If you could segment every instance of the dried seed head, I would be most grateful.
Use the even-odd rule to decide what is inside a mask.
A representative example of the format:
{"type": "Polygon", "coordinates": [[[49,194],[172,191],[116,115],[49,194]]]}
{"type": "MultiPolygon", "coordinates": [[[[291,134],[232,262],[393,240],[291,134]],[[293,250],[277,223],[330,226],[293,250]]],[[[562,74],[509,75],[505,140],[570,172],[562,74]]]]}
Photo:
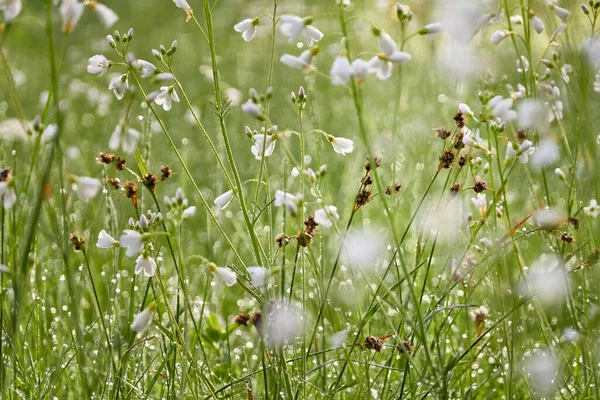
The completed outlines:
{"type": "Polygon", "coordinates": [[[372,193],[369,189],[365,188],[363,188],[358,194],[356,198],[355,205],[354,209],[357,210],[368,203],[373,200],[372,193]]]}
{"type": "Polygon", "coordinates": [[[125,170],[126,166],[126,161],[125,159],[120,157],[116,157],[115,162],[115,168],[119,171],[121,171],[125,170]]]}
{"type": "Polygon", "coordinates": [[[451,168],[454,162],[455,156],[454,152],[450,150],[446,149],[442,154],[439,159],[440,163],[439,162],[438,170],[442,169],[443,168],[451,168]]]}
{"type": "Polygon", "coordinates": [[[170,166],[163,165],[162,164],[160,168],[161,172],[161,181],[164,181],[168,179],[173,176],[174,172],[171,170],[170,166]]]}
{"type": "Polygon", "coordinates": [[[145,175],[144,174],[142,181],[145,186],[153,193],[155,193],[157,184],[159,180],[158,179],[153,173],[149,173],[145,175]]]}
{"type": "Polygon", "coordinates": [[[364,342],[364,346],[366,349],[373,350],[377,352],[382,352],[380,351],[384,348],[384,344],[382,340],[373,336],[367,336],[364,342]]]}
{"type": "Polygon", "coordinates": [[[71,233],[69,237],[73,248],[75,251],[79,251],[84,250],[85,246],[85,242],[84,238],[73,233],[71,233]]]}
{"type": "Polygon", "coordinates": [[[456,197],[458,193],[460,190],[460,184],[458,183],[456,183],[452,185],[450,189],[450,195],[452,198],[456,197]]]}
{"type": "Polygon", "coordinates": [[[114,160],[116,155],[108,153],[100,152],[97,158],[96,159],[99,163],[107,165],[111,164],[114,160]]]}
{"type": "Polygon", "coordinates": [[[482,180],[478,177],[476,177],[476,179],[475,183],[472,187],[472,188],[476,193],[480,193],[486,190],[490,190],[489,189],[487,186],[487,182],[482,180]]]}
{"type": "Polygon", "coordinates": [[[114,188],[118,190],[122,188],[120,181],[118,178],[110,178],[105,181],[114,187],[114,188]]]}
{"type": "Polygon", "coordinates": [[[132,181],[128,181],[125,185],[125,193],[126,197],[132,199],[137,208],[137,193],[138,189],[136,184],[132,181]]]}
{"type": "Polygon", "coordinates": [[[290,241],[291,240],[289,236],[283,233],[280,233],[275,239],[275,241],[277,244],[279,248],[281,248],[288,244],[290,241]]]}
{"type": "Polygon", "coordinates": [[[566,243],[569,244],[573,243],[575,241],[573,237],[566,232],[563,232],[561,235],[561,240],[566,243]]]}
{"type": "Polygon", "coordinates": [[[11,174],[12,170],[11,168],[5,168],[0,170],[0,182],[3,182],[11,180],[12,176],[11,174]]]}
{"type": "Polygon", "coordinates": [[[468,160],[469,156],[466,154],[461,154],[458,161],[458,164],[460,167],[464,167],[466,164],[468,160]]]}
{"type": "Polygon", "coordinates": [[[567,220],[569,224],[573,226],[575,230],[576,229],[580,229],[579,228],[581,224],[581,221],[578,217],[574,216],[569,216],[567,220]]]}
{"type": "Polygon", "coordinates": [[[234,316],[233,318],[233,322],[237,325],[244,326],[248,326],[250,323],[252,319],[250,315],[244,312],[240,312],[240,313],[234,316]]]}
{"type": "Polygon", "coordinates": [[[459,110],[456,114],[454,114],[453,118],[455,122],[457,127],[460,129],[467,125],[468,121],[468,119],[466,115],[462,113],[463,112],[459,110]]]}
{"type": "Polygon", "coordinates": [[[451,132],[444,126],[446,125],[441,125],[441,126],[437,128],[433,128],[436,133],[436,135],[435,136],[443,140],[444,140],[451,136],[451,132]]]}
{"type": "Polygon", "coordinates": [[[402,345],[398,345],[397,348],[400,354],[404,354],[408,353],[409,354],[413,352],[413,347],[412,343],[406,340],[403,340],[401,344],[402,345]]]}

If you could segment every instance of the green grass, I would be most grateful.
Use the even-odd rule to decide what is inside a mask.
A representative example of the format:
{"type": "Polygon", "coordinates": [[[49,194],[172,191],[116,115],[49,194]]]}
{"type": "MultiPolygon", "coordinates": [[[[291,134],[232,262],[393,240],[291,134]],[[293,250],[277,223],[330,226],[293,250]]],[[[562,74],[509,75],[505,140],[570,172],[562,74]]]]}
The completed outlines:
{"type": "Polygon", "coordinates": [[[600,197],[598,95],[593,86],[598,66],[585,50],[585,39],[595,41],[600,4],[586,15],[575,1],[557,4],[570,10],[565,31],[556,33],[563,12],[539,0],[503,0],[483,7],[467,2],[413,1],[410,19],[397,14],[393,2],[356,1],[348,8],[331,1],[191,0],[189,13],[167,0],[139,2],[105,1],[120,17],[109,30],[88,6],[71,33],[64,33],[59,8],[45,0],[26,1],[18,17],[0,28],[0,167],[6,174],[2,187],[0,279],[0,398],[153,398],[219,399],[442,398],[598,398],[598,223],[589,202],[600,197]],[[348,78],[343,85],[333,85],[329,72],[337,55],[367,61],[380,52],[377,35],[383,30],[412,60],[394,65],[389,80],[348,78]],[[304,16],[323,33],[310,68],[296,71],[279,61],[283,54],[298,56],[308,45],[288,42],[281,29],[281,15],[304,16]],[[109,141],[117,124],[140,132],[134,151],[109,150],[109,141]],[[260,17],[256,37],[247,43],[232,27],[243,19],[260,17]],[[147,60],[173,79],[143,78],[131,58],[147,60]],[[476,144],[460,139],[460,103],[470,106],[466,126],[481,136],[476,144]],[[98,53],[112,61],[107,73],[97,77],[87,72],[88,59],[98,53]],[[166,112],[155,100],[161,86],[171,86],[180,99],[166,112]],[[125,74],[130,88],[120,101],[107,86],[125,74]],[[511,158],[506,147],[527,140],[537,150],[511,158]],[[331,137],[352,139],[354,149],[344,156],[335,151],[331,137]],[[100,180],[101,188],[82,199],[83,176],[100,180]],[[241,107],[252,95],[261,106],[258,118],[243,112],[241,107]],[[276,143],[270,156],[267,141],[255,146],[253,137],[268,129],[276,143]],[[155,274],[135,274],[137,259],[156,263],[155,274]],[[102,230],[121,242],[103,249],[95,245],[102,230]],[[124,235],[126,230],[138,231],[143,243],[133,250],[124,235]],[[226,209],[218,208],[214,199],[231,189],[233,195],[226,209]],[[442,33],[418,34],[431,21],[445,25],[442,33]],[[131,27],[134,35],[111,48],[105,35],[126,36],[131,27]],[[152,316],[148,328],[136,333],[140,313],[152,316]],[[515,99],[508,111],[498,108],[496,96],[515,99]],[[496,31],[513,31],[495,46],[489,39],[496,31]],[[264,287],[258,283],[255,266],[264,267],[268,274],[264,287]],[[473,186],[479,181],[486,199],[479,207],[473,186]],[[59,128],[56,137],[41,136],[51,123],[59,128]],[[541,18],[546,29],[538,35],[532,17],[541,18]],[[441,125],[446,125],[449,138],[435,137],[441,125]],[[9,188],[15,192],[16,202],[8,208],[9,188]],[[115,154],[101,163],[99,153],[115,154]],[[517,70],[522,57],[530,67],[517,70]],[[282,208],[280,190],[289,194],[282,208]]]}

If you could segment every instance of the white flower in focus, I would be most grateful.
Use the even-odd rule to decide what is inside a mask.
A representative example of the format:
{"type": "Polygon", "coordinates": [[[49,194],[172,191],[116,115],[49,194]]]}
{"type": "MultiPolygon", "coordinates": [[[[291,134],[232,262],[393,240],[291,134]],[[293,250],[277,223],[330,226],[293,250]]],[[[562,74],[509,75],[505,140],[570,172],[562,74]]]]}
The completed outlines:
{"type": "Polygon", "coordinates": [[[226,208],[229,204],[233,196],[233,192],[234,191],[230,190],[220,195],[214,200],[214,204],[221,209],[221,210],[226,208]]]}
{"type": "Polygon", "coordinates": [[[393,63],[401,64],[412,59],[411,55],[405,52],[399,51],[395,42],[387,32],[378,32],[379,46],[384,53],[379,54],[369,60],[369,68],[370,72],[374,72],[379,80],[386,80],[391,76],[392,64],[393,63]]]}
{"type": "Polygon", "coordinates": [[[114,151],[120,148],[123,151],[131,155],[135,150],[138,141],[141,135],[140,132],[132,128],[127,128],[125,134],[122,133],[123,128],[121,124],[118,124],[112,134],[108,144],[110,149],[114,151]]]}
{"type": "Polygon", "coordinates": [[[344,262],[349,267],[365,272],[371,271],[377,268],[385,252],[385,241],[382,233],[371,228],[360,228],[349,231],[344,240],[342,254],[344,262]]]}
{"type": "Polygon", "coordinates": [[[2,200],[2,205],[4,209],[9,209],[13,207],[17,200],[17,197],[13,185],[12,180],[7,181],[0,181],[0,197],[2,200]]]}
{"type": "Polygon", "coordinates": [[[531,19],[531,23],[535,31],[539,34],[540,34],[544,31],[545,27],[545,26],[542,20],[536,16],[535,16],[531,19]]]}
{"type": "Polygon", "coordinates": [[[100,76],[104,75],[110,66],[110,62],[105,56],[101,55],[94,55],[93,57],[89,58],[88,62],[87,71],[88,73],[93,74],[100,76]]]}
{"type": "Polygon", "coordinates": [[[346,329],[335,333],[331,336],[331,344],[333,349],[341,347],[345,342],[348,334],[348,330],[346,329]]]}
{"type": "Polygon", "coordinates": [[[242,33],[243,38],[246,42],[251,41],[255,36],[259,19],[255,18],[256,19],[245,19],[235,25],[234,26],[234,31],[242,33]]]}
{"type": "Polygon", "coordinates": [[[557,208],[546,208],[536,211],[533,215],[533,223],[539,228],[551,232],[559,228],[566,220],[566,216],[564,210],[557,208]]]}
{"type": "Polygon", "coordinates": [[[137,257],[134,272],[136,275],[142,272],[145,276],[150,277],[154,276],[157,266],[155,260],[151,257],[147,251],[144,251],[137,257]]]}
{"type": "Polygon", "coordinates": [[[443,25],[440,23],[431,23],[424,26],[424,27],[419,30],[419,34],[423,35],[430,34],[434,34],[439,33],[443,31],[443,25]]]}
{"type": "Polygon", "coordinates": [[[98,239],[96,245],[99,248],[104,248],[117,247],[119,246],[119,242],[110,236],[105,230],[101,230],[98,235],[98,239]]]}
{"type": "Polygon", "coordinates": [[[76,177],[74,178],[76,185],[76,191],[79,197],[82,201],[87,202],[91,199],[95,197],[101,189],[102,185],[101,181],[95,178],[87,177],[76,177]]]}
{"type": "Polygon", "coordinates": [[[4,22],[8,23],[18,16],[21,10],[22,6],[21,0],[0,0],[0,11],[2,11],[4,15],[4,22]]]}
{"type": "Polygon", "coordinates": [[[255,142],[251,149],[252,154],[254,155],[256,160],[261,160],[263,156],[263,148],[264,150],[264,157],[268,157],[272,155],[273,151],[274,151],[276,142],[272,135],[260,134],[254,134],[253,138],[255,142]],[[266,144],[265,141],[265,136],[266,138],[266,144]]]}
{"type": "Polygon", "coordinates": [[[289,38],[289,43],[293,43],[297,42],[300,35],[304,35],[304,40],[307,46],[312,46],[314,42],[320,41],[323,37],[323,33],[312,25],[311,26],[312,18],[303,18],[293,15],[283,15],[281,18],[282,24],[280,28],[282,33],[289,38]]]}
{"type": "Polygon", "coordinates": [[[124,230],[124,234],[120,236],[119,240],[120,246],[126,248],[126,256],[133,257],[142,251],[143,245],[143,235],[139,231],[129,230],[124,230]]]}
{"type": "Polygon", "coordinates": [[[334,61],[331,68],[330,73],[331,81],[333,85],[342,85],[348,82],[353,74],[353,69],[348,59],[345,55],[338,55],[334,61]]]}
{"type": "Polygon", "coordinates": [[[162,106],[163,110],[168,111],[172,108],[172,102],[179,102],[180,100],[174,86],[163,86],[160,88],[160,92],[154,99],[154,101],[157,105],[162,106]]]}
{"type": "Polygon", "coordinates": [[[152,321],[153,315],[156,310],[155,304],[151,304],[150,306],[139,313],[135,316],[133,321],[131,325],[132,330],[139,334],[144,332],[148,328],[152,321]]]}
{"type": "Polygon", "coordinates": [[[218,267],[213,263],[209,263],[208,267],[213,274],[217,278],[223,282],[228,286],[234,286],[237,282],[237,276],[234,271],[227,267],[218,267]]]}
{"type": "Polygon", "coordinates": [[[337,208],[334,206],[325,206],[324,208],[316,210],[314,213],[314,221],[318,224],[328,228],[333,225],[333,221],[339,220],[339,216],[337,212],[337,208]]]}
{"type": "Polygon", "coordinates": [[[298,57],[288,54],[283,54],[280,61],[289,67],[294,69],[301,70],[310,70],[313,68],[312,63],[313,56],[316,55],[316,50],[309,49],[302,52],[298,57]]]}
{"type": "Polygon", "coordinates": [[[257,266],[253,266],[247,268],[251,276],[251,281],[253,286],[257,288],[261,288],[266,284],[270,274],[268,270],[263,267],[257,266]]]}
{"type": "Polygon", "coordinates": [[[92,9],[96,13],[100,20],[100,21],[105,28],[110,28],[117,22],[119,18],[117,14],[111,9],[105,5],[98,3],[95,1],[90,1],[87,6],[92,9]]]}
{"type": "Polygon", "coordinates": [[[597,201],[593,199],[589,201],[589,206],[583,208],[584,213],[586,216],[590,216],[594,218],[597,218],[599,213],[599,209],[597,201]]]}
{"type": "Polygon", "coordinates": [[[118,100],[122,100],[129,87],[127,75],[123,75],[113,79],[109,85],[108,89],[113,91],[115,96],[118,100]]]}
{"type": "Polygon", "coordinates": [[[173,1],[178,8],[186,9],[190,9],[191,8],[189,4],[188,4],[186,0],[173,0],[173,1]]]}
{"type": "Polygon", "coordinates": [[[497,45],[507,37],[511,34],[510,33],[509,31],[498,30],[494,32],[490,38],[490,42],[494,44],[495,45],[497,45]]]}
{"type": "Polygon", "coordinates": [[[332,145],[335,152],[339,154],[344,155],[351,153],[353,150],[353,141],[349,139],[341,137],[335,137],[331,135],[328,135],[327,138],[332,145]]]}
{"type": "Polygon", "coordinates": [[[549,8],[566,24],[567,20],[571,13],[569,11],[554,4],[549,4],[549,8]]]}
{"type": "Polygon", "coordinates": [[[141,69],[141,77],[144,78],[148,78],[153,76],[156,70],[156,67],[151,63],[142,59],[138,59],[136,62],[137,67],[141,69]]]}
{"type": "Polygon", "coordinates": [[[295,196],[289,193],[280,190],[276,190],[274,204],[277,207],[286,207],[287,211],[294,215],[298,212],[298,204],[301,198],[300,195],[295,196]]]}
{"type": "Polygon", "coordinates": [[[79,2],[78,0],[62,0],[59,10],[62,18],[63,24],[62,32],[68,33],[72,32],[82,15],[84,10],[84,4],[79,2]]]}

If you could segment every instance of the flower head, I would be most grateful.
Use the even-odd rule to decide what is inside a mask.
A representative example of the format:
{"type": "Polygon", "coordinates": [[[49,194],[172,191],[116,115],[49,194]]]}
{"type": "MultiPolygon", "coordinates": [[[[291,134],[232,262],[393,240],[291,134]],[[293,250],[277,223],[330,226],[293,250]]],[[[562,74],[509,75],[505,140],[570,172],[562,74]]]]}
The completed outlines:
{"type": "Polygon", "coordinates": [[[18,16],[20,12],[22,7],[21,0],[0,0],[0,9],[4,15],[4,21],[7,23],[11,21],[18,16]]]}
{"type": "Polygon", "coordinates": [[[510,35],[510,32],[505,30],[498,30],[494,32],[490,38],[490,42],[494,44],[495,45],[497,45],[507,37],[510,35]]]}
{"type": "Polygon", "coordinates": [[[293,43],[297,42],[300,35],[304,35],[304,40],[307,46],[312,46],[314,42],[320,41],[323,37],[323,33],[313,26],[311,24],[313,19],[309,18],[303,18],[293,15],[283,15],[281,18],[282,23],[280,28],[282,33],[289,38],[289,43],[293,43]]]}
{"type": "Polygon", "coordinates": [[[87,202],[91,199],[95,197],[101,189],[102,185],[101,181],[95,178],[89,177],[75,177],[76,191],[79,197],[82,201],[87,202]]]}
{"type": "Polygon", "coordinates": [[[143,78],[147,78],[151,77],[155,74],[156,70],[156,67],[151,63],[142,59],[137,59],[136,62],[137,67],[141,69],[141,77],[143,78]]]}
{"type": "Polygon", "coordinates": [[[342,85],[348,82],[353,74],[353,69],[348,59],[345,55],[338,55],[335,60],[331,68],[330,73],[331,80],[333,85],[342,85]]]}
{"type": "Polygon", "coordinates": [[[597,201],[593,199],[589,201],[589,206],[583,208],[584,213],[586,216],[590,216],[594,218],[597,218],[599,213],[599,209],[597,201]]]}
{"type": "Polygon", "coordinates": [[[128,78],[126,74],[120,76],[113,79],[109,85],[108,89],[113,91],[115,97],[119,100],[123,99],[129,87],[128,78]]]}
{"type": "Polygon", "coordinates": [[[312,62],[313,57],[318,53],[318,47],[314,47],[304,51],[298,57],[288,54],[283,54],[280,60],[284,64],[291,68],[301,70],[309,70],[313,69],[312,62]]]}
{"type": "Polygon", "coordinates": [[[339,154],[344,155],[351,153],[353,150],[353,141],[349,139],[341,137],[335,137],[331,135],[328,135],[327,138],[333,146],[335,152],[339,154]]]}
{"type": "Polygon", "coordinates": [[[275,194],[275,198],[274,205],[277,207],[286,207],[287,211],[294,215],[297,213],[301,196],[297,195],[295,196],[289,193],[281,191],[282,190],[277,190],[275,194]]]}
{"type": "Polygon", "coordinates": [[[233,196],[233,192],[234,191],[230,190],[220,195],[214,200],[214,204],[221,209],[225,209],[229,204],[233,196]]]}
{"type": "Polygon", "coordinates": [[[246,42],[251,41],[255,36],[259,21],[258,17],[253,19],[245,19],[234,25],[234,31],[242,33],[243,38],[246,42]]]}
{"type": "Polygon", "coordinates": [[[129,257],[133,257],[142,251],[144,243],[143,242],[143,236],[140,232],[133,230],[126,229],[119,239],[120,246],[126,248],[126,255],[129,257]]]}
{"type": "Polygon", "coordinates": [[[331,227],[334,221],[339,219],[339,216],[337,212],[337,208],[331,205],[329,206],[325,206],[324,208],[316,210],[314,213],[314,219],[316,223],[325,227],[331,227]]]}
{"type": "Polygon", "coordinates": [[[93,57],[89,58],[88,62],[87,71],[88,73],[93,74],[100,76],[104,75],[110,66],[110,61],[103,55],[94,55],[93,57]]]}
{"type": "Polygon", "coordinates": [[[101,230],[99,234],[98,233],[98,238],[96,246],[99,248],[104,248],[117,247],[119,246],[119,242],[110,236],[105,230],[101,230]]]}
{"type": "Polygon", "coordinates": [[[111,9],[105,5],[92,0],[88,2],[88,7],[92,9],[96,13],[100,20],[102,24],[105,28],[109,28],[113,26],[117,22],[119,18],[117,14],[111,9]]]}
{"type": "Polygon", "coordinates": [[[208,267],[213,274],[217,278],[223,282],[228,286],[234,286],[237,282],[237,275],[234,271],[227,267],[219,267],[212,263],[208,263],[208,267]]]}
{"type": "Polygon", "coordinates": [[[61,5],[59,11],[61,15],[63,22],[63,30],[66,34],[72,32],[82,15],[84,10],[84,4],[79,2],[76,0],[62,0],[61,5]]]}
{"type": "Polygon", "coordinates": [[[142,251],[142,255],[141,253],[136,260],[135,269],[133,273],[138,274],[142,272],[145,276],[150,277],[154,276],[157,266],[155,260],[150,256],[148,251],[142,251]]]}
{"type": "Polygon", "coordinates": [[[263,156],[263,148],[264,150],[264,157],[268,157],[271,156],[275,148],[276,141],[275,140],[274,135],[260,134],[254,134],[253,138],[255,142],[251,149],[252,154],[254,155],[256,160],[261,160],[263,156]]]}
{"type": "Polygon", "coordinates": [[[132,330],[138,333],[142,333],[148,328],[152,321],[153,315],[156,311],[156,307],[153,303],[150,306],[139,313],[135,316],[133,321],[131,325],[132,330]]]}
{"type": "Polygon", "coordinates": [[[120,149],[126,153],[131,154],[134,152],[138,141],[141,135],[140,132],[132,128],[127,127],[123,133],[123,126],[120,124],[115,127],[115,129],[113,132],[109,141],[109,148],[114,151],[114,150],[120,149]]]}
{"type": "Polygon", "coordinates": [[[168,111],[172,108],[172,102],[179,102],[180,100],[176,91],[175,90],[174,86],[162,86],[160,89],[160,93],[158,93],[154,99],[154,102],[158,105],[162,106],[163,110],[168,111]]]}
{"type": "Polygon", "coordinates": [[[266,284],[269,277],[269,272],[266,268],[258,266],[253,266],[247,268],[251,276],[251,281],[253,286],[259,288],[266,284]]]}

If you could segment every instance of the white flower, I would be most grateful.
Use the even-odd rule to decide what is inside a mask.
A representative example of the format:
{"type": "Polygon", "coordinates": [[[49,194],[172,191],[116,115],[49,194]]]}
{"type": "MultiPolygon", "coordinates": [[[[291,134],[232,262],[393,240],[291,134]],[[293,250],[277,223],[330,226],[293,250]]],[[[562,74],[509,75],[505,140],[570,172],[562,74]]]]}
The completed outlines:
{"type": "Polygon", "coordinates": [[[89,3],[89,7],[95,11],[99,18],[102,24],[105,28],[109,28],[113,26],[117,22],[119,18],[117,14],[111,9],[105,5],[98,3],[94,1],[89,3]]]}
{"type": "Polygon", "coordinates": [[[297,214],[298,208],[298,204],[301,198],[300,195],[295,196],[289,193],[280,190],[276,190],[274,204],[277,207],[281,207],[285,206],[288,211],[293,215],[297,214]]]}
{"type": "Polygon", "coordinates": [[[310,24],[312,19],[308,18],[305,19],[294,15],[283,15],[281,18],[282,23],[280,28],[282,33],[289,38],[289,43],[293,43],[297,42],[300,35],[304,35],[304,40],[307,46],[312,46],[314,42],[317,42],[322,39],[323,33],[311,25],[310,24]]]}
{"type": "Polygon", "coordinates": [[[261,106],[253,101],[252,99],[248,99],[246,102],[241,105],[241,108],[243,112],[252,117],[257,118],[261,117],[262,115],[261,110],[261,106]]]}
{"type": "Polygon", "coordinates": [[[346,265],[354,269],[366,272],[376,269],[384,254],[386,245],[382,233],[372,228],[360,228],[349,231],[343,243],[343,259],[346,265]]]}
{"type": "Polygon", "coordinates": [[[135,268],[134,272],[136,275],[142,272],[145,276],[150,277],[154,276],[157,266],[155,260],[151,257],[147,251],[143,251],[136,260],[135,268]]]}
{"type": "Polygon", "coordinates": [[[139,253],[140,253],[143,247],[143,235],[139,231],[129,230],[124,230],[124,234],[120,236],[119,240],[121,247],[126,247],[126,255],[129,257],[133,257],[139,253]]]}
{"type": "Polygon", "coordinates": [[[268,270],[263,267],[257,266],[247,268],[251,275],[251,281],[253,286],[259,288],[265,285],[270,275],[268,270]]]}
{"type": "Polygon", "coordinates": [[[8,273],[9,271],[8,267],[6,265],[0,264],[0,274],[8,273]]]}
{"type": "Polygon", "coordinates": [[[119,100],[123,99],[124,95],[128,90],[129,85],[128,82],[127,75],[123,75],[113,79],[109,85],[108,89],[113,91],[115,97],[119,100]]]}
{"type": "Polygon", "coordinates": [[[224,90],[227,99],[231,102],[231,104],[235,106],[240,105],[243,98],[243,96],[242,92],[235,88],[231,87],[228,88],[224,90]]]}
{"type": "Polygon", "coordinates": [[[529,381],[528,385],[537,398],[553,398],[553,395],[560,386],[560,377],[556,377],[559,372],[559,364],[553,355],[551,349],[544,348],[526,352],[533,355],[527,357],[523,364],[524,373],[523,376],[529,381]]]}
{"type": "Polygon", "coordinates": [[[191,9],[190,5],[188,4],[186,0],[173,0],[173,1],[178,8],[187,9],[191,9]]]}
{"type": "Polygon", "coordinates": [[[481,141],[479,130],[479,129],[474,130],[468,129],[465,125],[461,130],[463,134],[463,139],[462,141],[464,145],[473,147],[478,146],[481,141]]]}
{"type": "Polygon", "coordinates": [[[514,102],[512,98],[506,98],[506,99],[501,96],[496,96],[489,101],[488,106],[492,108],[492,114],[496,117],[506,122],[515,120],[517,117],[517,112],[511,109],[514,102]]]}
{"type": "Polygon", "coordinates": [[[142,59],[138,59],[136,62],[138,68],[141,68],[141,77],[144,78],[148,78],[153,76],[156,70],[156,67],[151,63],[142,59]]]}
{"type": "Polygon", "coordinates": [[[229,204],[233,196],[233,192],[234,191],[230,190],[220,195],[214,200],[214,204],[221,209],[225,209],[229,204]]]}
{"type": "Polygon", "coordinates": [[[7,23],[17,17],[21,10],[22,6],[21,0],[0,0],[0,10],[3,11],[4,17],[4,21],[7,23]]]}
{"type": "Polygon", "coordinates": [[[332,349],[333,348],[337,348],[343,345],[346,340],[348,334],[348,330],[346,329],[341,331],[337,332],[331,336],[332,349]]]}
{"type": "Polygon", "coordinates": [[[528,162],[529,158],[535,151],[535,147],[532,147],[532,142],[528,140],[525,140],[518,146],[512,142],[508,143],[506,152],[505,156],[505,160],[510,160],[518,156],[519,161],[524,164],[528,162]]]}
{"type": "Polygon", "coordinates": [[[271,310],[268,316],[268,322],[267,331],[269,341],[276,344],[282,344],[288,340],[290,340],[302,333],[303,319],[300,307],[289,303],[284,303],[280,304],[276,303],[271,305],[271,310]]]}
{"type": "Polygon", "coordinates": [[[366,79],[369,72],[369,63],[362,59],[358,58],[353,61],[351,65],[353,73],[353,75],[359,83],[366,79]]]}
{"type": "Polygon", "coordinates": [[[569,16],[570,16],[570,12],[567,10],[553,4],[549,4],[549,8],[564,22],[566,23],[569,16]]]}
{"type": "Polygon", "coordinates": [[[109,141],[109,148],[114,151],[120,148],[123,151],[131,155],[135,150],[138,141],[141,135],[140,132],[132,128],[127,128],[125,134],[122,133],[123,128],[121,124],[118,124],[113,132],[109,141]]]}
{"type": "Polygon", "coordinates": [[[87,202],[91,199],[95,197],[101,189],[102,185],[101,181],[95,178],[87,177],[75,177],[76,189],[77,193],[79,197],[82,201],[87,202]]]}
{"type": "Polygon", "coordinates": [[[426,25],[418,31],[420,32],[419,33],[423,35],[428,34],[435,34],[440,32],[443,31],[443,25],[440,23],[431,23],[426,25]]]}
{"type": "Polygon", "coordinates": [[[378,36],[379,38],[379,46],[384,53],[379,54],[369,60],[369,68],[370,72],[375,72],[377,77],[381,80],[387,80],[391,75],[392,63],[403,63],[412,59],[410,54],[405,52],[399,51],[395,42],[386,32],[380,32],[378,36]]]}
{"type": "Polygon", "coordinates": [[[484,216],[486,211],[487,205],[486,195],[483,193],[478,193],[476,197],[472,198],[471,199],[472,204],[479,209],[481,215],[484,216]]]}
{"type": "Polygon", "coordinates": [[[182,215],[181,214],[182,219],[187,219],[193,217],[196,213],[197,208],[194,206],[190,206],[183,210],[182,215]]]}
{"type": "Polygon", "coordinates": [[[222,281],[228,286],[234,286],[237,282],[237,276],[234,271],[227,267],[217,267],[214,263],[210,263],[208,266],[211,271],[215,277],[222,281]]]}
{"type": "Polygon", "coordinates": [[[510,19],[511,24],[516,25],[520,24],[519,25],[523,24],[523,20],[522,16],[518,15],[514,15],[516,16],[511,16],[510,19]]]}
{"type": "Polygon", "coordinates": [[[71,33],[82,16],[84,9],[84,4],[79,2],[76,0],[62,0],[61,5],[59,11],[61,15],[63,22],[63,31],[67,33],[71,33]]]}
{"type": "Polygon", "coordinates": [[[460,103],[458,107],[458,110],[463,114],[472,116],[473,115],[472,111],[468,105],[464,103],[460,103]]]}
{"type": "Polygon", "coordinates": [[[253,137],[255,142],[251,149],[252,154],[254,155],[256,160],[261,160],[263,155],[263,147],[264,149],[264,157],[268,157],[271,156],[275,148],[275,144],[276,142],[272,135],[260,134],[255,134],[253,137]],[[266,144],[265,141],[265,136],[266,138],[266,144]]]}
{"type": "Polygon", "coordinates": [[[174,86],[163,86],[160,88],[160,92],[154,99],[154,101],[157,105],[162,106],[163,110],[168,111],[172,108],[172,102],[179,102],[180,100],[176,91],[175,90],[174,86]]]}
{"type": "Polygon", "coordinates": [[[119,242],[110,236],[105,230],[101,230],[98,235],[98,238],[96,246],[99,248],[104,248],[117,247],[119,246],[119,242]]]}
{"type": "Polygon", "coordinates": [[[2,204],[3,208],[8,209],[12,208],[17,201],[17,197],[12,184],[12,180],[8,181],[0,181],[0,196],[2,199],[2,204]]]}
{"type": "Polygon", "coordinates": [[[540,258],[533,263],[528,269],[529,279],[531,283],[527,291],[529,295],[535,295],[540,302],[546,305],[556,305],[561,303],[566,299],[568,281],[563,264],[557,256],[553,254],[549,255],[543,254],[540,258]]]}
{"type": "Polygon", "coordinates": [[[241,32],[243,39],[247,42],[251,40],[255,37],[257,26],[259,22],[258,18],[254,19],[245,19],[233,26],[236,32],[241,32]]]}
{"type": "Polygon", "coordinates": [[[322,209],[319,209],[314,212],[314,221],[318,224],[324,227],[330,227],[333,225],[333,221],[339,219],[339,216],[337,212],[337,208],[334,206],[326,206],[322,209]]]}
{"type": "Polygon", "coordinates": [[[345,55],[338,55],[335,60],[331,68],[330,73],[331,80],[333,85],[342,85],[348,82],[353,74],[353,69],[348,59],[345,55]]]}
{"type": "Polygon", "coordinates": [[[289,67],[294,69],[303,70],[308,70],[312,69],[312,59],[316,53],[313,49],[309,49],[302,52],[298,57],[288,54],[283,54],[280,61],[289,67]]]}
{"type": "Polygon", "coordinates": [[[548,231],[553,231],[557,229],[565,222],[566,218],[565,212],[559,208],[545,208],[539,210],[534,213],[533,217],[533,221],[536,226],[541,229],[548,231]]]}
{"type": "Polygon", "coordinates": [[[53,140],[57,136],[58,132],[58,125],[56,124],[50,124],[45,127],[40,140],[44,143],[47,143],[53,140]]]}
{"type": "Polygon", "coordinates": [[[546,139],[540,142],[535,153],[532,158],[533,164],[539,167],[543,167],[548,166],[554,164],[559,161],[560,157],[560,151],[558,146],[552,139],[546,139]]]}
{"type": "Polygon", "coordinates": [[[152,321],[153,315],[156,309],[156,305],[152,304],[150,306],[139,313],[135,316],[133,321],[131,325],[132,330],[138,333],[142,333],[148,328],[152,321]]]}
{"type": "Polygon", "coordinates": [[[545,134],[549,128],[549,111],[547,107],[543,102],[536,100],[526,100],[519,103],[518,114],[518,123],[519,127],[525,130],[530,130],[534,129],[541,134],[545,134]]]}
{"type": "Polygon", "coordinates": [[[599,213],[598,202],[594,199],[593,199],[589,201],[589,206],[583,208],[584,213],[586,216],[590,216],[596,219],[599,213]]]}
{"type": "Polygon", "coordinates": [[[91,74],[96,74],[97,76],[101,76],[105,74],[108,69],[110,65],[109,61],[105,56],[96,54],[88,60],[87,72],[91,74]]]}
{"type": "Polygon", "coordinates": [[[492,35],[490,39],[490,42],[496,45],[497,45],[503,40],[510,35],[510,32],[508,31],[496,30],[492,35]]]}
{"type": "Polygon", "coordinates": [[[545,27],[545,26],[542,20],[536,16],[535,16],[531,19],[531,23],[535,31],[539,34],[540,34],[544,31],[545,27]]]}
{"type": "Polygon", "coordinates": [[[328,135],[327,138],[332,145],[336,153],[343,155],[353,152],[353,141],[349,139],[341,137],[335,137],[331,135],[328,135]]]}

